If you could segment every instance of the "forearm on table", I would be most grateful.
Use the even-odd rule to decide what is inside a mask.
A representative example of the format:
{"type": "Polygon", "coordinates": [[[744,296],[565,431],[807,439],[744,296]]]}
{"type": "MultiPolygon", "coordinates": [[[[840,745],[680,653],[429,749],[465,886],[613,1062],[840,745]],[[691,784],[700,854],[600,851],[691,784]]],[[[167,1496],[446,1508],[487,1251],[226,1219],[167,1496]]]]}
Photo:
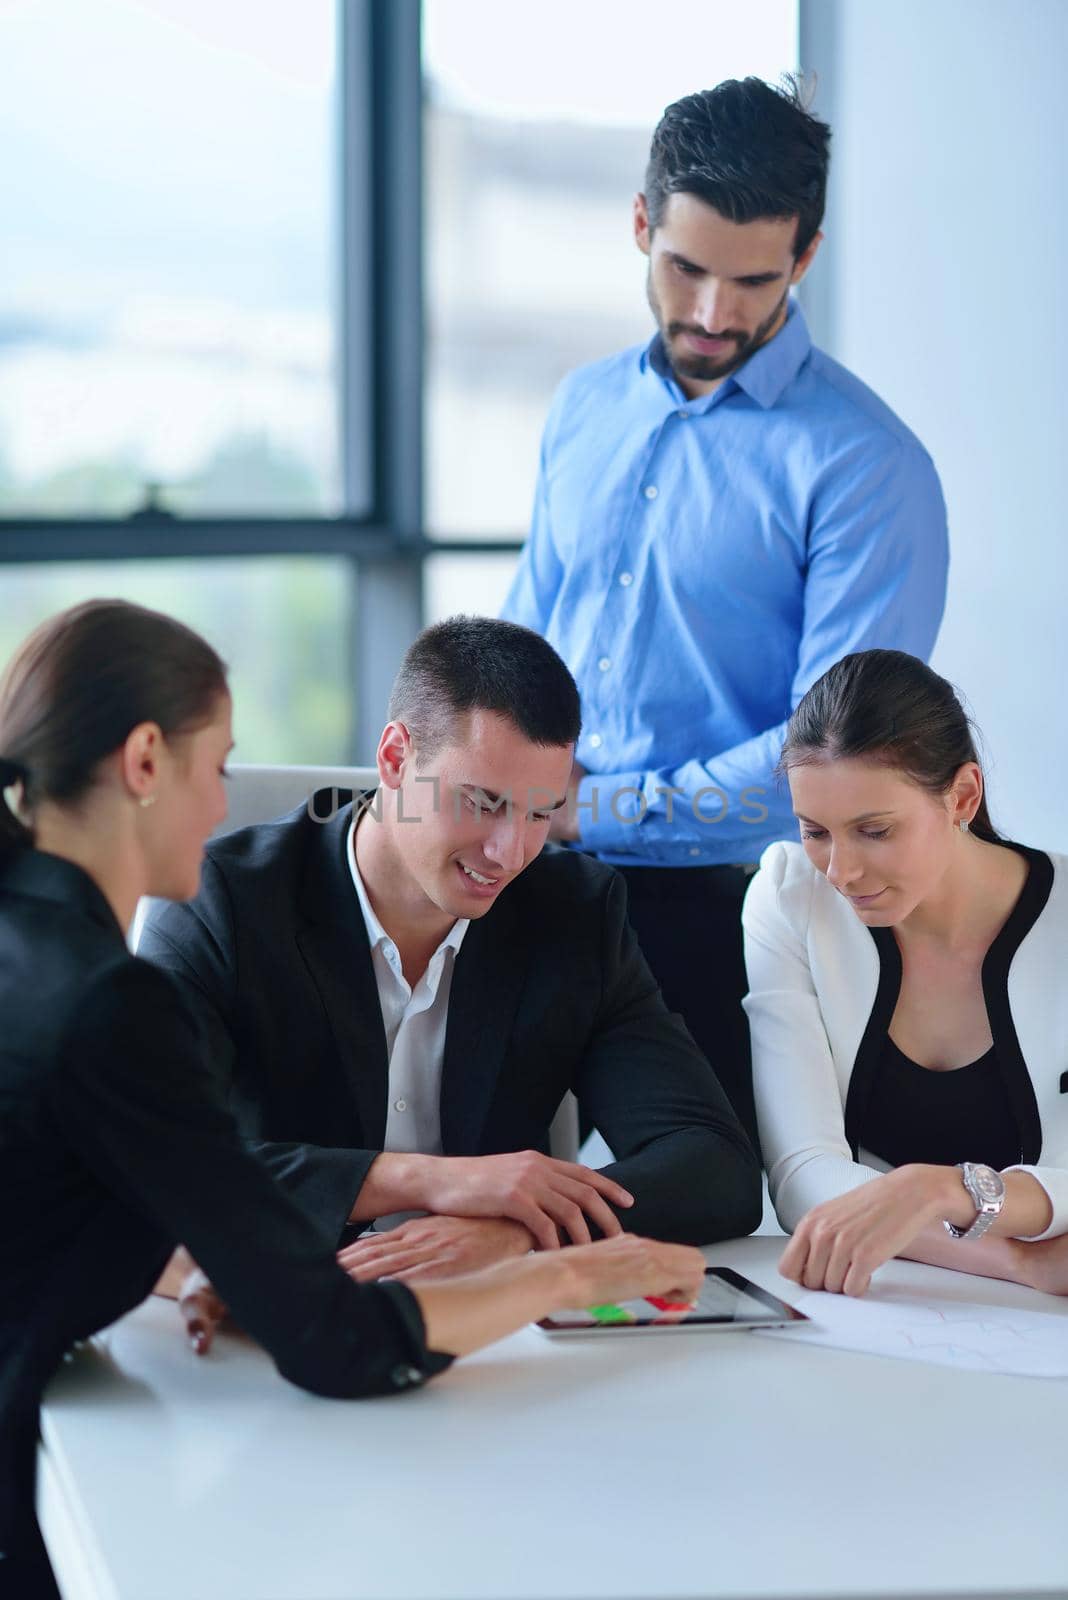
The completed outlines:
{"type": "Polygon", "coordinates": [[[1028,1257],[1029,1245],[1024,1241],[1009,1237],[988,1236],[976,1241],[956,1240],[947,1233],[940,1222],[926,1227],[902,1254],[903,1258],[976,1275],[1027,1284],[1031,1283],[1030,1264],[1028,1257]]]}
{"type": "Polygon", "coordinates": [[[761,1171],[754,1154],[739,1125],[736,1135],[733,1129],[689,1128],[653,1141],[641,1151],[600,1169],[634,1195],[634,1207],[616,1212],[626,1231],[673,1242],[705,1245],[726,1238],[748,1235],[759,1225],[762,1211],[761,1171]]]}
{"type": "MultiPolygon", "coordinates": [[[[989,1229],[987,1236],[1023,1240],[1039,1236],[1049,1227],[1053,1216],[1052,1206],[1046,1191],[1030,1173],[1008,1171],[1002,1174],[1005,1186],[1005,1199],[1000,1212],[989,1229]]],[[[959,1227],[969,1228],[976,1218],[976,1206],[964,1186],[958,1167],[918,1167],[919,1172],[928,1175],[932,1186],[932,1221],[948,1221],[959,1227]]]]}
{"type": "Polygon", "coordinates": [[[409,1285],[420,1305],[426,1328],[426,1342],[429,1349],[459,1356],[480,1348],[569,1303],[567,1286],[570,1281],[566,1250],[507,1261],[470,1277],[429,1285],[409,1285]]]}
{"type": "Polygon", "coordinates": [[[398,1152],[385,1152],[376,1156],[371,1164],[348,1217],[350,1223],[363,1222],[404,1210],[434,1210],[434,1171],[441,1158],[414,1153],[398,1152]]]}
{"type": "Polygon", "coordinates": [[[903,1254],[912,1259],[971,1273],[1025,1283],[1032,1282],[1028,1242],[1045,1231],[1052,1219],[1052,1206],[1045,1190],[1031,1174],[1013,1171],[1003,1173],[1006,1193],[1003,1208],[982,1240],[968,1241],[951,1237],[943,1224],[946,1220],[966,1229],[975,1218],[975,1205],[960,1180],[958,1168],[919,1168],[930,1175],[936,1197],[940,1190],[945,1199],[937,1218],[926,1225],[903,1254]]]}

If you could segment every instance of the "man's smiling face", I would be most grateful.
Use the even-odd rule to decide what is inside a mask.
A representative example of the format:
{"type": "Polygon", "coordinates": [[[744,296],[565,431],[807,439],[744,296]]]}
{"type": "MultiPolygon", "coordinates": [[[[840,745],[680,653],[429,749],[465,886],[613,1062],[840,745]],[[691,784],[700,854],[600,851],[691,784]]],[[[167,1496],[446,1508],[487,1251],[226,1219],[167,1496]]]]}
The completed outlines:
{"type": "Polygon", "coordinates": [[[574,746],[542,746],[531,742],[505,716],[477,709],[459,717],[447,743],[421,767],[417,749],[411,746],[401,768],[394,846],[408,880],[407,891],[418,890],[432,906],[454,918],[483,916],[503,889],[538,855],[545,844],[553,811],[565,802],[574,746]]]}

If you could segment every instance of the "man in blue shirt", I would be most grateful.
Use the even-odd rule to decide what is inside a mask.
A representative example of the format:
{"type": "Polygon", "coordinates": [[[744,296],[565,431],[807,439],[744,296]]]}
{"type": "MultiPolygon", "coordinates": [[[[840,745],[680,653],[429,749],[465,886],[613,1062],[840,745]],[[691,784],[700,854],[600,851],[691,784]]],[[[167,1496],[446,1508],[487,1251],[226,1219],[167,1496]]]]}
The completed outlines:
{"type": "Polygon", "coordinates": [[[787,791],[773,776],[787,718],[813,680],[848,651],[888,645],[928,657],[942,616],[947,568],[946,514],[935,468],[922,445],[870,389],[811,344],[803,315],[788,293],[811,266],[822,234],[830,129],[806,110],[793,84],[779,91],[752,77],[689,96],[669,107],[654,134],[644,192],[634,199],[634,238],[648,260],[648,298],[658,329],[652,341],[569,374],[554,399],[545,430],[532,531],[503,614],[544,634],[569,664],[582,694],[584,725],[574,773],[574,807],[555,831],[625,871],[631,919],[670,1006],[682,1012],[750,1130],[754,1130],[739,916],[747,872],[769,842],[796,834],[787,791]]]}

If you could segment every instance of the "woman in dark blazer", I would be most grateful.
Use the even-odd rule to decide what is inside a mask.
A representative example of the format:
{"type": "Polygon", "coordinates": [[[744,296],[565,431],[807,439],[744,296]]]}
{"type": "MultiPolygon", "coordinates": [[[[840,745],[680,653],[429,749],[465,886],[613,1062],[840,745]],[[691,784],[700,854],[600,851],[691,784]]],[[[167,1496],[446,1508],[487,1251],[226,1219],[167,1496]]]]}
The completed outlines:
{"type": "Polygon", "coordinates": [[[338,1267],[331,1241],[240,1147],[227,1111],[213,1095],[194,1023],[168,975],[129,954],[124,935],[141,894],[186,898],[197,891],[203,841],[225,816],[224,761],[232,743],[224,666],[204,640],[166,617],[118,602],[92,602],[38,628],[11,664],[0,692],[0,1002],[0,1574],[20,1600],[56,1593],[32,1512],[39,1395],[67,1347],[124,1314],[151,1290],[176,1243],[183,1242],[217,1285],[237,1319],[271,1352],[282,1375],[315,1392],[338,1397],[388,1393],[421,1383],[461,1355],[558,1306],[697,1286],[704,1263],[696,1251],[623,1236],[594,1245],[522,1259],[455,1283],[409,1289],[395,1282],[359,1287],[338,1267]]]}

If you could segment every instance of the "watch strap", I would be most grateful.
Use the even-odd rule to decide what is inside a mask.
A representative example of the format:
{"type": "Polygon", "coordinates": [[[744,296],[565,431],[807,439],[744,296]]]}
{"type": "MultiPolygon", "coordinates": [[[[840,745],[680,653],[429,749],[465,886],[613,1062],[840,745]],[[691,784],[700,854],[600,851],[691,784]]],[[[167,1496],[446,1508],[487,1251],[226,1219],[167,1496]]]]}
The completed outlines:
{"type": "Polygon", "coordinates": [[[948,1221],[944,1221],[944,1227],[953,1238],[963,1241],[973,1241],[983,1237],[1000,1214],[1005,1201],[1005,1186],[1000,1174],[982,1163],[963,1162],[958,1164],[964,1186],[977,1209],[976,1217],[968,1228],[961,1228],[948,1221]]]}

